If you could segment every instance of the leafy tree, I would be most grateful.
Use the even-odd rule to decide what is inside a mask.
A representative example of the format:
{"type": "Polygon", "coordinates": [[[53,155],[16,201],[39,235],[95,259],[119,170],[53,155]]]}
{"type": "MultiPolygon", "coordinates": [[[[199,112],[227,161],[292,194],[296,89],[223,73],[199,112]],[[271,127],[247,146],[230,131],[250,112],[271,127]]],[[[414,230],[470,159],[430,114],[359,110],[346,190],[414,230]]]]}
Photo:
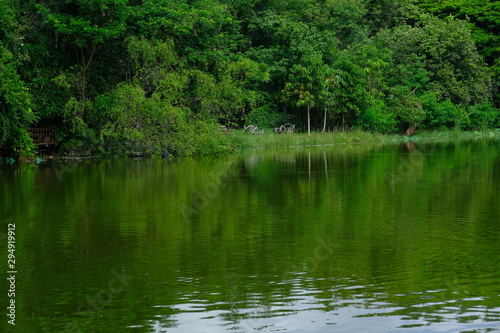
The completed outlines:
{"type": "Polygon", "coordinates": [[[417,4],[421,1],[415,0],[371,0],[367,2],[366,6],[369,10],[364,19],[365,20],[370,22],[370,27],[374,35],[380,31],[386,29],[390,29],[402,25],[413,25],[417,22],[423,11],[417,4]]]}
{"type": "Polygon", "coordinates": [[[498,29],[500,25],[500,2],[492,0],[446,0],[442,1],[422,0],[419,5],[443,19],[450,15],[460,19],[467,20],[472,23],[472,36],[478,46],[479,51],[490,65],[498,64],[498,58],[500,58],[500,37],[498,34],[498,29]]]}
{"type": "Polygon", "coordinates": [[[24,53],[19,49],[23,46],[20,28],[17,18],[17,13],[19,2],[15,1],[10,2],[2,1],[0,5],[2,19],[0,25],[0,146],[6,143],[10,144],[15,148],[18,153],[25,155],[32,153],[35,147],[27,131],[29,127],[36,119],[31,108],[31,95],[26,87],[25,83],[18,74],[18,66],[22,64],[21,60],[24,53]],[[18,52],[12,53],[9,48],[18,52]]]}
{"type": "Polygon", "coordinates": [[[0,45],[0,145],[6,142],[12,143],[14,148],[23,154],[29,154],[34,148],[33,143],[29,136],[27,131],[29,127],[36,119],[31,109],[31,97],[24,84],[17,73],[16,69],[11,60],[13,55],[6,49],[0,45]]]}
{"type": "Polygon", "coordinates": [[[320,103],[323,108],[324,113],[323,120],[323,125],[322,132],[325,132],[327,127],[327,121],[328,111],[334,109],[336,102],[336,97],[334,87],[339,83],[339,79],[337,73],[330,68],[325,66],[325,71],[322,86],[323,89],[320,92],[319,97],[320,103]]]}
{"type": "Polygon", "coordinates": [[[187,156],[191,155],[218,154],[230,151],[232,147],[227,138],[219,130],[215,122],[203,121],[193,118],[190,109],[183,107],[173,106],[169,101],[162,98],[161,94],[155,94],[147,98],[145,91],[136,85],[121,84],[112,92],[98,97],[96,101],[96,107],[100,109],[100,113],[106,114],[109,120],[100,132],[100,139],[103,148],[108,146],[119,148],[122,143],[129,145],[156,148],[152,153],[162,153],[166,151],[170,154],[187,156]]]}
{"type": "Polygon", "coordinates": [[[158,41],[151,41],[144,38],[140,38],[133,36],[126,40],[128,53],[132,64],[133,78],[145,92],[148,97],[155,93],[161,94],[163,98],[167,99],[173,104],[185,104],[183,93],[187,86],[186,66],[183,60],[179,58],[174,49],[174,44],[172,40],[158,41]]]}
{"type": "Polygon", "coordinates": [[[282,91],[284,99],[290,102],[298,108],[305,106],[307,111],[307,123],[308,135],[311,131],[311,110],[316,106],[319,94],[323,91],[325,80],[321,78],[325,68],[321,53],[310,53],[303,56],[300,63],[293,66],[289,76],[289,80],[282,91]]]}
{"type": "Polygon", "coordinates": [[[410,128],[417,128],[422,124],[426,116],[422,102],[416,93],[417,89],[410,90],[408,86],[399,85],[391,88],[389,98],[387,98],[387,106],[392,112],[394,114],[400,125],[400,132],[410,128]]]}
{"type": "Polygon", "coordinates": [[[483,130],[491,128],[497,124],[500,119],[500,109],[495,108],[490,104],[478,104],[467,107],[467,116],[466,123],[462,125],[464,128],[474,130],[483,130]]]}
{"type": "Polygon", "coordinates": [[[500,2],[493,0],[448,0],[442,1],[422,0],[419,5],[443,19],[451,15],[457,18],[469,21],[471,26],[472,37],[478,46],[478,50],[492,70],[492,74],[495,80],[496,92],[495,102],[498,108],[500,105],[500,36],[498,32],[500,25],[500,2]]]}
{"type": "Polygon", "coordinates": [[[126,21],[129,14],[129,9],[127,5],[127,0],[72,0],[61,3],[56,1],[50,2],[46,5],[38,5],[40,13],[45,17],[45,23],[52,27],[56,36],[56,48],[60,43],[62,47],[72,50],[80,76],[78,82],[78,86],[80,101],[84,102],[87,98],[88,72],[94,60],[99,47],[110,41],[119,37],[123,34],[127,26],[126,21]]]}
{"type": "Polygon", "coordinates": [[[368,37],[368,21],[364,20],[365,16],[369,11],[366,5],[366,1],[358,0],[327,0],[324,4],[322,16],[321,18],[317,18],[318,23],[322,27],[332,31],[338,40],[341,41],[340,46],[344,48],[351,44],[360,42],[368,37]]]}
{"type": "Polygon", "coordinates": [[[140,36],[155,40],[173,40],[176,52],[180,56],[186,58],[188,62],[201,70],[215,71],[220,63],[228,60],[229,55],[239,49],[243,41],[239,31],[239,21],[229,12],[228,7],[213,0],[184,1],[158,0],[145,0],[136,15],[137,24],[140,36]]]}
{"type": "MultiPolygon", "coordinates": [[[[492,98],[492,87],[491,78],[485,65],[475,46],[466,22],[453,19],[441,20],[427,15],[423,20],[421,25],[415,27],[405,26],[400,26],[390,31],[384,31],[376,37],[382,41],[383,45],[392,51],[396,66],[420,66],[419,62],[423,63],[428,79],[425,85],[425,90],[434,92],[440,101],[449,99],[456,104],[468,105],[487,102],[492,98]]],[[[419,77],[425,73],[417,70],[413,80],[417,79],[415,89],[424,82],[419,77]]]]}
{"type": "Polygon", "coordinates": [[[366,89],[365,80],[366,73],[360,65],[355,62],[350,50],[344,50],[333,64],[332,67],[336,74],[336,80],[337,84],[333,86],[333,91],[336,97],[334,109],[334,113],[336,128],[342,130],[346,130],[354,126],[357,118],[361,115],[362,110],[366,110],[369,102],[369,95],[366,89]]]}
{"type": "Polygon", "coordinates": [[[269,104],[265,104],[251,110],[245,118],[245,125],[254,125],[260,128],[275,128],[279,127],[284,124],[290,122],[290,116],[283,112],[276,112],[276,106],[269,104]]]}
{"type": "Polygon", "coordinates": [[[422,105],[426,113],[426,118],[424,123],[427,127],[431,128],[444,129],[457,127],[458,129],[463,121],[465,110],[453,104],[449,99],[444,101],[439,101],[435,93],[431,92],[427,92],[421,96],[422,105]]]}

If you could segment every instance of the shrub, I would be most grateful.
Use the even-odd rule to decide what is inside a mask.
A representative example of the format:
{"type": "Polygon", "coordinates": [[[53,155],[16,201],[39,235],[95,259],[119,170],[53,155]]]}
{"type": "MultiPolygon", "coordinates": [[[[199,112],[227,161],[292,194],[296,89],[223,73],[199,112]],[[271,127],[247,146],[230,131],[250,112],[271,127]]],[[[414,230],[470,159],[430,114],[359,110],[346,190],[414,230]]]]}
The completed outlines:
{"type": "Polygon", "coordinates": [[[188,108],[175,107],[168,101],[155,94],[150,97],[146,97],[144,91],[138,86],[123,84],[110,94],[100,97],[96,103],[102,114],[106,115],[107,120],[100,128],[100,135],[101,147],[104,151],[115,148],[117,144],[134,147],[143,147],[159,154],[167,151],[171,154],[184,156],[197,155],[219,154],[233,150],[226,135],[221,132],[218,125],[209,119],[197,120],[188,108]]]}
{"type": "Polygon", "coordinates": [[[471,130],[482,130],[494,127],[500,118],[500,110],[494,107],[490,104],[476,104],[478,105],[469,106],[467,109],[468,113],[467,122],[464,127],[471,130]]]}
{"type": "Polygon", "coordinates": [[[367,109],[364,113],[360,118],[358,122],[358,127],[363,128],[361,129],[369,130],[381,133],[390,133],[394,132],[395,126],[397,125],[397,121],[394,113],[388,112],[382,100],[377,100],[371,108],[367,109]]]}
{"type": "Polygon", "coordinates": [[[438,102],[435,93],[427,93],[420,97],[423,107],[426,114],[426,118],[424,122],[427,128],[432,129],[439,129],[443,130],[455,127],[460,127],[463,123],[465,116],[465,111],[460,107],[455,105],[449,100],[438,102]]]}
{"type": "Polygon", "coordinates": [[[252,110],[246,117],[245,125],[254,125],[261,128],[269,128],[278,127],[285,123],[289,122],[289,115],[282,113],[276,113],[272,105],[267,104],[252,110]]]}

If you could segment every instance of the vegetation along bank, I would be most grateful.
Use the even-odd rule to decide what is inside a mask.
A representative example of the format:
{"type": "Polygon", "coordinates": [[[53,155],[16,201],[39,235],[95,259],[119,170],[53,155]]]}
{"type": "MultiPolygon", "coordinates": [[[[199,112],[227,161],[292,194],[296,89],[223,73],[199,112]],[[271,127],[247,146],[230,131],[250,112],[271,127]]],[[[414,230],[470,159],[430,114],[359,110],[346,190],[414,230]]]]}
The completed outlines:
{"type": "Polygon", "coordinates": [[[12,147],[18,155],[30,156],[38,149],[33,140],[33,128],[47,128],[53,131],[60,152],[71,154],[113,154],[127,147],[147,147],[156,154],[191,155],[220,154],[244,146],[219,128],[238,129],[251,124],[268,130],[292,122],[300,132],[361,131],[386,134],[431,130],[456,129],[475,131],[500,126],[500,34],[500,1],[430,0],[288,0],[70,0],[11,0],[0,3],[0,147],[12,147]]]}

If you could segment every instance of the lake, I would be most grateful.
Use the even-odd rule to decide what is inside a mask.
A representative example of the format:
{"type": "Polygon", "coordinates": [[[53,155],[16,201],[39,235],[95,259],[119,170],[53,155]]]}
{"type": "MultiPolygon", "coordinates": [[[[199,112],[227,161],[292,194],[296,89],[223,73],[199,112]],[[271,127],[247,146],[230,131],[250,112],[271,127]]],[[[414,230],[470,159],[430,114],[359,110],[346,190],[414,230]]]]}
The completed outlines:
{"type": "Polygon", "coordinates": [[[319,332],[500,332],[500,141],[497,137],[474,140],[348,145],[246,151],[240,154],[215,158],[156,160],[88,160],[0,166],[1,258],[2,332],[319,332]],[[6,297],[9,290],[7,227],[15,223],[15,297],[6,297]],[[7,323],[10,299],[15,299],[15,327],[7,323]]]}

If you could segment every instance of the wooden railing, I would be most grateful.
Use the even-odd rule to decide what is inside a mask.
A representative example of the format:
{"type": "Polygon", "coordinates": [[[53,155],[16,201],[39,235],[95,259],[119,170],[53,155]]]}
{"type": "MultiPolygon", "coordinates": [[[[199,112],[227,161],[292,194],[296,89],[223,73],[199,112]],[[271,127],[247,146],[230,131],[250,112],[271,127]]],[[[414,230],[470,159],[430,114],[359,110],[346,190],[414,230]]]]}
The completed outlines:
{"type": "Polygon", "coordinates": [[[49,128],[30,128],[28,131],[36,146],[37,145],[42,145],[57,144],[57,143],[53,129],[49,128]]]}

